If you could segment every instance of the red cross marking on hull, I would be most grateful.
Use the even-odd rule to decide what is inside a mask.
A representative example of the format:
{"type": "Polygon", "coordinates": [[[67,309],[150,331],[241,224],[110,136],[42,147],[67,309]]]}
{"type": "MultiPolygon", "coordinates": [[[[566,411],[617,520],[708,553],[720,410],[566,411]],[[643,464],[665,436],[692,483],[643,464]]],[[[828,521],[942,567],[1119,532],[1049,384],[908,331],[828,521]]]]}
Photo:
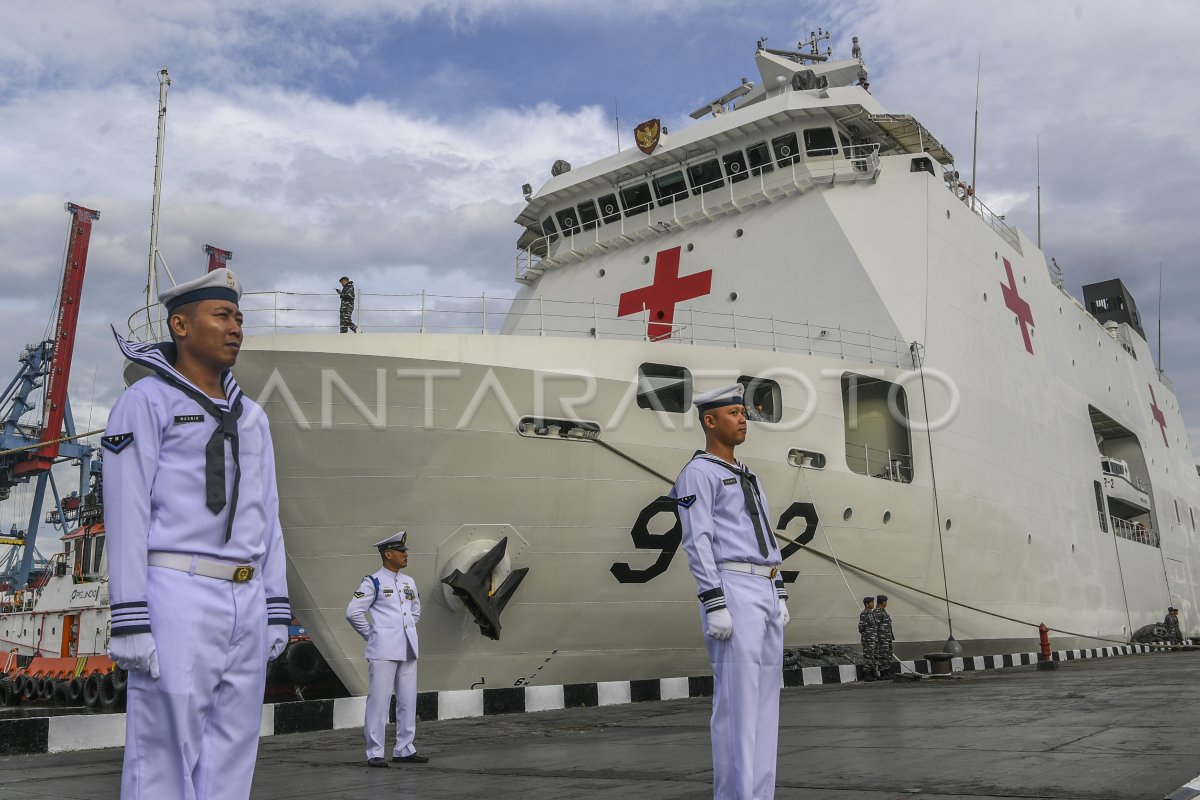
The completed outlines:
{"type": "Polygon", "coordinates": [[[710,294],[711,289],[712,269],[680,277],[679,272],[681,247],[675,247],[657,253],[653,281],[650,285],[622,293],[619,298],[618,317],[640,313],[644,310],[649,312],[647,335],[652,341],[671,337],[675,307],[677,303],[710,294]]]}
{"type": "Polygon", "coordinates": [[[1166,423],[1165,416],[1156,402],[1153,387],[1148,384],[1152,400],[1151,405],[1151,411],[1154,422],[1160,426],[1160,430],[1165,446],[1170,447],[1165,433],[1166,423]]]}
{"type": "Polygon", "coordinates": [[[1007,307],[1016,314],[1021,327],[1025,348],[1030,354],[1034,353],[1029,328],[1035,325],[1030,305],[1020,297],[1016,285],[1012,267],[1008,259],[1004,257],[1003,261],[1007,276],[1008,284],[1001,284],[1004,300],[1007,307]]]}

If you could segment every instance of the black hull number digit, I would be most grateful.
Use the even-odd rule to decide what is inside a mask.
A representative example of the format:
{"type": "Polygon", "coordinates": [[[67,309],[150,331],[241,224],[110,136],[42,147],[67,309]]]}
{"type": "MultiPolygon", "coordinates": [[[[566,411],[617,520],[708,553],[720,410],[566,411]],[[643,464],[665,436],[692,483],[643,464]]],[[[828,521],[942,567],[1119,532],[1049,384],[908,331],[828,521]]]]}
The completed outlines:
{"type": "Polygon", "coordinates": [[[677,501],[668,497],[659,497],[642,509],[631,531],[631,535],[634,546],[639,549],[656,550],[660,552],[654,563],[645,569],[635,570],[628,563],[622,562],[614,563],[609,569],[619,583],[646,583],[665,572],[669,566],[682,541],[682,525],[679,519],[677,501]],[[651,533],[648,528],[649,523],[660,513],[670,514],[674,519],[674,524],[667,532],[660,534],[651,533]]]}
{"type": "MultiPolygon", "coordinates": [[[[815,505],[807,502],[793,502],[781,516],[777,528],[785,532],[788,524],[795,518],[800,517],[806,522],[806,526],[798,536],[793,537],[797,543],[788,543],[781,551],[782,558],[786,560],[790,556],[799,551],[803,545],[807,545],[814,538],[819,520],[815,505]]],[[[785,583],[794,583],[798,576],[798,571],[782,570],[781,574],[785,583]]]]}

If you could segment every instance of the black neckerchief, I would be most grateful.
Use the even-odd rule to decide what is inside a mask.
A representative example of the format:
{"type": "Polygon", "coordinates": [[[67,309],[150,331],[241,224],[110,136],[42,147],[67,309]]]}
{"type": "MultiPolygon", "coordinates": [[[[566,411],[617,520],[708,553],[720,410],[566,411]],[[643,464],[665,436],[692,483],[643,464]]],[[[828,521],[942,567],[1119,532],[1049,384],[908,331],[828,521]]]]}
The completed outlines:
{"type": "Polygon", "coordinates": [[[229,441],[234,468],[234,479],[228,503],[229,509],[224,541],[230,540],[238,502],[241,475],[238,424],[243,408],[242,401],[244,396],[229,370],[222,374],[221,380],[229,405],[229,409],[223,409],[174,368],[175,345],[169,342],[159,343],[142,343],[128,342],[118,335],[114,327],[114,335],[122,352],[127,359],[151,370],[168,383],[192,399],[218,423],[205,446],[205,473],[206,505],[213,514],[218,514],[226,507],[225,440],[229,441]]]}
{"type": "Polygon", "coordinates": [[[757,541],[761,554],[766,559],[769,555],[769,548],[764,530],[764,524],[762,519],[765,515],[761,510],[759,499],[759,491],[756,476],[747,469],[739,469],[705,451],[696,451],[693,458],[708,456],[706,460],[724,467],[738,477],[739,483],[743,494],[745,509],[752,522],[757,541]]]}

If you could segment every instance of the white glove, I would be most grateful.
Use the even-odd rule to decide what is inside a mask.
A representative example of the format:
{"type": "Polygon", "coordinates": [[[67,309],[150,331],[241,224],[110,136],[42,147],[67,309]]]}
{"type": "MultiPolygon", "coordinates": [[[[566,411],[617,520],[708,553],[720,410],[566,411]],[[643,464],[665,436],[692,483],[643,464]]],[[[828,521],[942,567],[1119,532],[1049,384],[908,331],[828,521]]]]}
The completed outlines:
{"type": "Polygon", "coordinates": [[[723,641],[729,639],[733,632],[733,621],[728,609],[722,608],[708,612],[706,616],[706,634],[712,638],[723,641]]]}
{"type": "Polygon", "coordinates": [[[282,654],[288,643],[289,639],[289,634],[288,627],[283,625],[268,625],[268,661],[274,661],[282,654]]]}
{"type": "Polygon", "coordinates": [[[130,635],[112,637],[108,649],[109,656],[120,667],[128,671],[148,673],[151,678],[155,679],[159,678],[160,672],[156,646],[151,633],[138,633],[130,635]]]}
{"type": "Polygon", "coordinates": [[[779,615],[781,622],[781,626],[786,627],[790,621],[791,618],[785,601],[781,600],[779,602],[780,611],[779,615]]]}

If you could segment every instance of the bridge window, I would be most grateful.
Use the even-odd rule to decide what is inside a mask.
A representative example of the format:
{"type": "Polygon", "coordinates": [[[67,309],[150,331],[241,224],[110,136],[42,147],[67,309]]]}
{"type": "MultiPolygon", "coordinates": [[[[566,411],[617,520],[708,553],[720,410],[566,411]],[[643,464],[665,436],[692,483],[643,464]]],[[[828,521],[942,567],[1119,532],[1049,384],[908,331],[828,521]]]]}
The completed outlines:
{"type": "Polygon", "coordinates": [[[778,383],[772,380],[748,376],[740,376],[737,381],[744,386],[745,407],[747,419],[753,421],[774,423],[780,421],[782,414],[781,392],[778,383]]]}
{"type": "Polygon", "coordinates": [[[555,242],[558,238],[555,225],[552,217],[547,217],[542,222],[542,231],[544,235],[548,237],[548,241],[551,243],[555,242]]]}
{"type": "Polygon", "coordinates": [[[653,206],[649,186],[645,183],[639,183],[620,190],[621,203],[624,209],[625,216],[628,217],[643,213],[653,206]]]}
{"type": "Polygon", "coordinates": [[[557,212],[556,216],[564,236],[570,236],[579,231],[578,218],[577,212],[572,208],[568,208],[557,212]]]}
{"type": "Polygon", "coordinates": [[[653,178],[653,184],[659,206],[664,206],[673,203],[676,199],[686,197],[688,189],[682,171],[675,171],[653,178]]]}
{"type": "Polygon", "coordinates": [[[697,165],[688,166],[688,177],[693,187],[693,194],[700,194],[704,192],[722,187],[724,183],[719,162],[715,158],[697,165]]]}
{"type": "Polygon", "coordinates": [[[612,223],[617,222],[620,218],[620,210],[618,204],[616,194],[608,194],[599,198],[599,205],[604,223],[612,223]]]}
{"type": "Polygon", "coordinates": [[[837,143],[832,127],[808,129],[804,131],[805,149],[808,156],[836,155],[837,151],[837,143]]]}
{"type": "Polygon", "coordinates": [[[913,158],[910,163],[910,172],[927,172],[930,174],[935,174],[932,161],[927,157],[923,156],[921,157],[913,158]]]}
{"type": "Polygon", "coordinates": [[[911,443],[907,420],[907,400],[902,386],[881,379],[844,372],[841,381],[842,395],[845,418],[845,441],[847,467],[860,474],[909,484],[913,478],[913,463],[911,443]]]}
{"type": "Polygon", "coordinates": [[[776,138],[772,140],[772,146],[779,166],[784,167],[796,162],[800,160],[798,143],[796,134],[792,133],[787,135],[776,138]]]}
{"type": "Polygon", "coordinates": [[[736,151],[723,156],[722,159],[726,174],[732,183],[741,182],[749,177],[744,154],[740,151],[736,151]]]}
{"type": "Polygon", "coordinates": [[[690,371],[683,367],[651,363],[644,363],[639,368],[638,376],[637,403],[640,408],[677,413],[682,413],[690,409],[692,396],[692,380],[690,371]]]}
{"type": "Polygon", "coordinates": [[[771,162],[771,156],[765,141],[750,146],[746,150],[751,170],[751,174],[756,176],[773,171],[774,168],[771,162]]]}
{"type": "Polygon", "coordinates": [[[578,218],[582,225],[583,230],[591,230],[596,228],[600,225],[597,221],[598,217],[596,206],[593,201],[589,200],[578,205],[576,210],[580,213],[578,218]]]}
{"type": "Polygon", "coordinates": [[[95,540],[96,544],[94,558],[94,565],[92,571],[94,573],[98,573],[101,571],[102,559],[105,542],[105,536],[97,536],[95,540]]]}

